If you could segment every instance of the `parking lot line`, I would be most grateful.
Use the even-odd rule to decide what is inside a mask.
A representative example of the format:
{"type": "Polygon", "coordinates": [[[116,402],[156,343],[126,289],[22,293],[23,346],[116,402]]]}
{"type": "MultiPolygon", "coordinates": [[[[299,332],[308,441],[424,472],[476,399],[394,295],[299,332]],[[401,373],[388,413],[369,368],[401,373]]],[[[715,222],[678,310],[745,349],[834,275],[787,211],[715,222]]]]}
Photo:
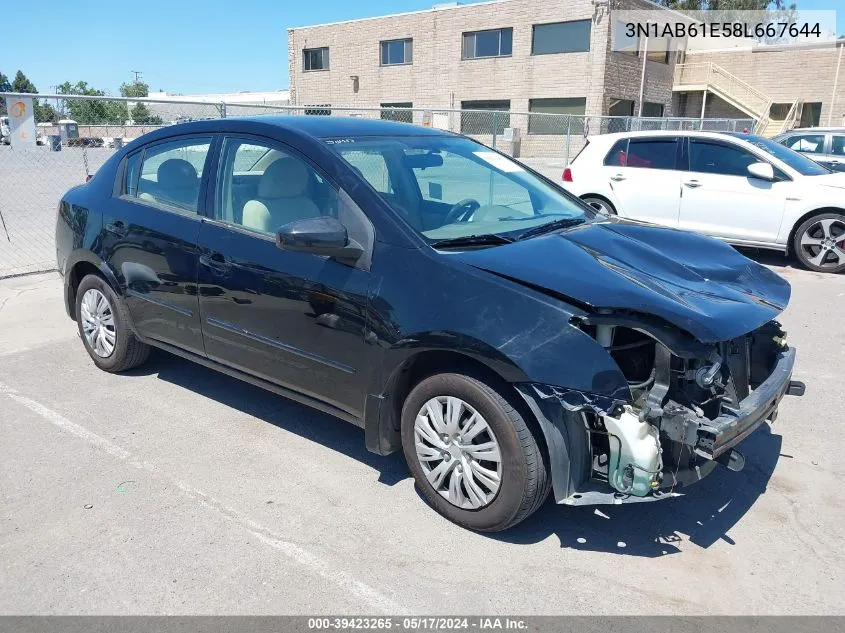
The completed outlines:
{"type": "Polygon", "coordinates": [[[409,613],[409,609],[399,604],[389,597],[334,566],[330,563],[302,547],[285,539],[268,528],[204,492],[182,481],[168,477],[153,464],[139,459],[120,446],[74,422],[42,404],[19,393],[10,386],[0,383],[0,394],[33,412],[56,427],[137,468],[145,471],[177,487],[183,494],[250,533],[263,543],[273,548],[300,565],[362,601],[370,608],[391,615],[409,613]]]}

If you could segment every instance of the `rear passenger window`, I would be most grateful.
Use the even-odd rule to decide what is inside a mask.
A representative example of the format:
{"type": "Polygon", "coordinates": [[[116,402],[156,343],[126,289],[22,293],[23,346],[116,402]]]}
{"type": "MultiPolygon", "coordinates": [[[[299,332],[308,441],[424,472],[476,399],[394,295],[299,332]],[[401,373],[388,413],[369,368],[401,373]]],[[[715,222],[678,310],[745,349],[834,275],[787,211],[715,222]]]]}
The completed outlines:
{"type": "Polygon", "coordinates": [[[127,165],[127,177],[124,195],[146,202],[164,205],[182,212],[197,213],[200,185],[211,143],[211,138],[191,138],[162,143],[149,147],[130,158],[127,165]]]}
{"type": "Polygon", "coordinates": [[[824,149],[825,135],[816,134],[814,135],[802,135],[790,137],[784,144],[791,149],[798,152],[823,153],[824,149]]]}
{"type": "Polygon", "coordinates": [[[690,144],[690,171],[695,172],[746,177],[749,175],[747,169],[749,165],[761,161],[754,155],[739,148],[716,143],[704,142],[691,139],[690,144]]]}
{"type": "Polygon", "coordinates": [[[833,135],[832,138],[831,154],[838,156],[845,156],[845,136],[833,135]]]}
{"type": "Polygon", "coordinates": [[[606,166],[617,166],[619,167],[626,166],[627,161],[628,139],[622,139],[615,144],[606,157],[604,164],[606,166]]]}
{"type": "Polygon", "coordinates": [[[630,139],[627,156],[623,165],[629,167],[671,170],[676,169],[676,161],[677,139],[630,139]]]}

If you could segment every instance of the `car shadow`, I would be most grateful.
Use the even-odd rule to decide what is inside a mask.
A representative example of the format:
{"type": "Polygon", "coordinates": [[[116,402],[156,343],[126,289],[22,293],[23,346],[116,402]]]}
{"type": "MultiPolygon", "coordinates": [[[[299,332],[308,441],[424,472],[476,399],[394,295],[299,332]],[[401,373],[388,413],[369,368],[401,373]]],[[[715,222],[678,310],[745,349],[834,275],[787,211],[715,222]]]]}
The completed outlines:
{"type": "MultiPolygon", "coordinates": [[[[705,479],[689,488],[685,496],[655,502],[576,507],[555,504],[551,497],[540,510],[523,522],[504,532],[483,535],[489,538],[516,544],[533,544],[554,535],[559,539],[561,547],[644,557],[656,557],[681,552],[679,545],[684,539],[705,549],[720,540],[735,544],[727,532],[740,520],[764,491],[780,456],[782,438],[764,425],[739,446],[747,461],[744,470],[738,474],[719,467],[705,479]]],[[[234,378],[155,348],[148,362],[141,367],[122,374],[128,376],[155,376],[322,445],[363,463],[379,473],[378,481],[390,487],[411,476],[400,451],[388,456],[378,456],[366,450],[362,429],[333,417],[234,378]]]]}
{"type": "Polygon", "coordinates": [[[761,249],[746,247],[735,247],[741,254],[755,261],[760,264],[776,269],[802,269],[800,265],[791,257],[787,257],[784,253],[767,249],[761,249]]]}
{"type": "Polygon", "coordinates": [[[149,360],[141,367],[120,374],[126,376],[138,376],[155,375],[160,379],[169,382],[322,445],[367,465],[379,473],[378,481],[390,487],[410,476],[401,452],[386,456],[379,456],[368,451],[365,446],[363,430],[349,423],[240,380],[161,350],[153,349],[149,360]]]}
{"type": "Polygon", "coordinates": [[[630,556],[657,557],[681,552],[680,544],[685,540],[705,549],[721,540],[731,545],[735,544],[728,532],[747,512],[766,488],[781,454],[782,439],[766,423],[738,446],[746,458],[745,468],[738,473],[719,467],[703,480],[688,488],[684,496],[654,502],[599,506],[573,507],[555,504],[551,497],[539,511],[522,523],[505,532],[488,535],[495,539],[512,543],[535,543],[554,535],[559,539],[561,547],[580,550],[608,552],[630,556]]]}

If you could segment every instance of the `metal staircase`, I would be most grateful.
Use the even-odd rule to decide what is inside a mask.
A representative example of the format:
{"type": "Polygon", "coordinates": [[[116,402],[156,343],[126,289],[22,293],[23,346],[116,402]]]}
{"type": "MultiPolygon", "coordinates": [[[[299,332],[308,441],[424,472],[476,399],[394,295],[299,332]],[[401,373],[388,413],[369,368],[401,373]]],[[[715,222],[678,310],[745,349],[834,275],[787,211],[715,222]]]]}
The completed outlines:
{"type": "Polygon", "coordinates": [[[673,90],[677,92],[694,92],[699,91],[715,95],[756,120],[755,133],[770,137],[792,128],[799,119],[803,103],[799,101],[793,102],[785,118],[774,118],[770,115],[773,101],[769,96],[712,62],[700,63],[678,64],[675,69],[673,90]]]}

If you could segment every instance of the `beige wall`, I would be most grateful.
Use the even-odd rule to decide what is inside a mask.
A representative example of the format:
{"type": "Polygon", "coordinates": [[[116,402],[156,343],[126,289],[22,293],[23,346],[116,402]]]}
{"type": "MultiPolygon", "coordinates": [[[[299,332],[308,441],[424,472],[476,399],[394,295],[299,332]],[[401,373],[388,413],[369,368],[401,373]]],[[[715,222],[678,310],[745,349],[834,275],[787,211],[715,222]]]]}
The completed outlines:
{"type": "MultiPolygon", "coordinates": [[[[382,103],[412,102],[415,107],[460,108],[463,100],[510,99],[513,112],[527,112],[531,98],[586,97],[586,114],[594,115],[606,114],[609,99],[622,98],[638,100],[641,59],[610,51],[609,15],[605,12],[596,13],[591,0],[509,0],[500,2],[471,5],[357,21],[289,30],[289,61],[291,81],[291,102],[301,105],[326,103],[335,106],[377,106],[382,103]],[[592,19],[591,52],[531,56],[532,24],[582,19],[592,19]],[[513,27],[513,52],[512,57],[462,60],[462,32],[513,27]],[[379,41],[413,37],[413,65],[381,67],[379,63],[379,41]],[[330,71],[302,72],[302,49],[329,46],[330,50],[330,71]],[[352,74],[359,77],[359,92],[353,92],[352,74]]],[[[649,62],[646,100],[665,104],[667,116],[671,113],[672,66],[649,62]]],[[[643,4],[635,0],[628,0],[627,5],[643,4]]]]}
{"type": "MultiPolygon", "coordinates": [[[[776,103],[790,103],[797,100],[822,103],[820,125],[828,125],[828,115],[832,113],[831,125],[842,125],[845,112],[845,54],[839,70],[839,79],[835,97],[832,97],[839,55],[844,47],[839,46],[794,47],[760,47],[750,50],[715,52],[690,52],[686,57],[686,63],[713,62],[766,94],[776,103]]],[[[695,101],[700,109],[700,95],[694,99],[691,93],[688,108],[695,109],[695,101]]],[[[682,115],[697,116],[701,113],[688,110],[682,115]]],[[[721,112],[726,112],[725,108],[719,108],[717,100],[715,107],[721,112]]],[[[709,114],[711,110],[708,103],[708,116],[718,116],[709,114]]]]}

